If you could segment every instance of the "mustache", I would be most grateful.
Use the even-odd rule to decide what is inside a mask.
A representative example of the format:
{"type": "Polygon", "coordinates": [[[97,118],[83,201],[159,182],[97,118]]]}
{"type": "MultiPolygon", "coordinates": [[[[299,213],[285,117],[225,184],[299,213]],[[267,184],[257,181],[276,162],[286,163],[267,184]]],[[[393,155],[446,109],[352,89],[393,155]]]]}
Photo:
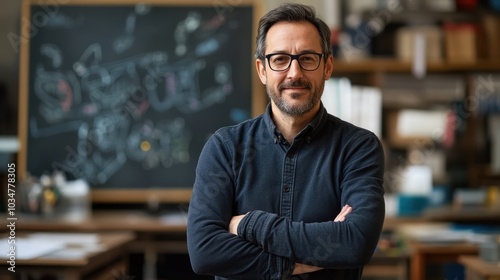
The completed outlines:
{"type": "Polygon", "coordinates": [[[311,83],[305,80],[300,79],[300,80],[287,81],[279,85],[278,89],[281,90],[288,88],[292,88],[297,87],[310,89],[312,87],[311,83]]]}

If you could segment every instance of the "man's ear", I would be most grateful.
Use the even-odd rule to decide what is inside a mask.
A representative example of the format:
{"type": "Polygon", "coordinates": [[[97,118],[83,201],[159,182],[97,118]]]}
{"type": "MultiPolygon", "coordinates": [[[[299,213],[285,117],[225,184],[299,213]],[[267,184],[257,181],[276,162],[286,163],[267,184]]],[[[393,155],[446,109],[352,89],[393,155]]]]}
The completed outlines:
{"type": "Polygon", "coordinates": [[[265,65],[263,61],[260,59],[256,59],[255,64],[257,72],[261,81],[265,86],[267,82],[267,81],[265,65]]]}
{"type": "Polygon", "coordinates": [[[326,80],[330,79],[333,72],[333,66],[334,62],[333,57],[332,55],[329,55],[326,62],[325,63],[324,79],[326,80]]]}

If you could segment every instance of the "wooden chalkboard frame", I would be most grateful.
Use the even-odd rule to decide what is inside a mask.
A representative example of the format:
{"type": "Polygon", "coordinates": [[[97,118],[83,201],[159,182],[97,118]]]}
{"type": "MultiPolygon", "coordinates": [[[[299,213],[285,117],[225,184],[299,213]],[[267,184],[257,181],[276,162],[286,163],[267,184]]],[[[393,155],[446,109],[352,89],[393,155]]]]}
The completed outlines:
{"type": "MultiPolygon", "coordinates": [[[[113,5],[124,5],[145,4],[159,6],[211,6],[223,12],[238,6],[252,7],[253,13],[252,39],[256,37],[257,24],[264,11],[262,0],[55,0],[51,1],[23,0],[21,10],[20,47],[19,88],[19,116],[18,133],[20,145],[18,156],[18,177],[20,181],[27,179],[27,162],[28,150],[27,143],[29,127],[28,120],[30,49],[30,38],[33,34],[33,26],[31,21],[32,15],[32,6],[37,6],[42,4],[67,6],[68,5],[94,6],[113,5]]],[[[191,195],[191,188],[149,189],[91,189],[91,198],[93,203],[145,203],[153,200],[164,203],[188,203],[191,195]]],[[[253,63],[252,64],[252,115],[256,116],[264,112],[267,101],[263,86],[257,76],[253,63]]],[[[251,51],[255,50],[254,44],[251,51]]]]}

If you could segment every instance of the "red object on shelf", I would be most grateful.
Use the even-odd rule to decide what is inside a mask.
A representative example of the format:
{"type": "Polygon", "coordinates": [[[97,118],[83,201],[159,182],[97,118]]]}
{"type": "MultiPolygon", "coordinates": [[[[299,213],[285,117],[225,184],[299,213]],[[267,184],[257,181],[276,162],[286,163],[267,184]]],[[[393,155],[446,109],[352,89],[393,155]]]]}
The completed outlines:
{"type": "Polygon", "coordinates": [[[471,10],[477,8],[479,0],[456,0],[456,7],[460,10],[471,10]]]}

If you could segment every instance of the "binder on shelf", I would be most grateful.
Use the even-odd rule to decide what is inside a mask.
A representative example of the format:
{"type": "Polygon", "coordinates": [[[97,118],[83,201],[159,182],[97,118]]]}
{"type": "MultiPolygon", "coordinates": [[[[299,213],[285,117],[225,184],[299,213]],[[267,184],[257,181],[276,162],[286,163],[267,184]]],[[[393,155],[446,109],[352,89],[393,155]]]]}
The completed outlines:
{"type": "Polygon", "coordinates": [[[325,89],[322,98],[322,102],[329,113],[343,120],[371,131],[381,138],[382,106],[382,96],[381,91],[378,87],[373,87],[352,85],[348,78],[332,78],[325,82],[325,89]]]}

